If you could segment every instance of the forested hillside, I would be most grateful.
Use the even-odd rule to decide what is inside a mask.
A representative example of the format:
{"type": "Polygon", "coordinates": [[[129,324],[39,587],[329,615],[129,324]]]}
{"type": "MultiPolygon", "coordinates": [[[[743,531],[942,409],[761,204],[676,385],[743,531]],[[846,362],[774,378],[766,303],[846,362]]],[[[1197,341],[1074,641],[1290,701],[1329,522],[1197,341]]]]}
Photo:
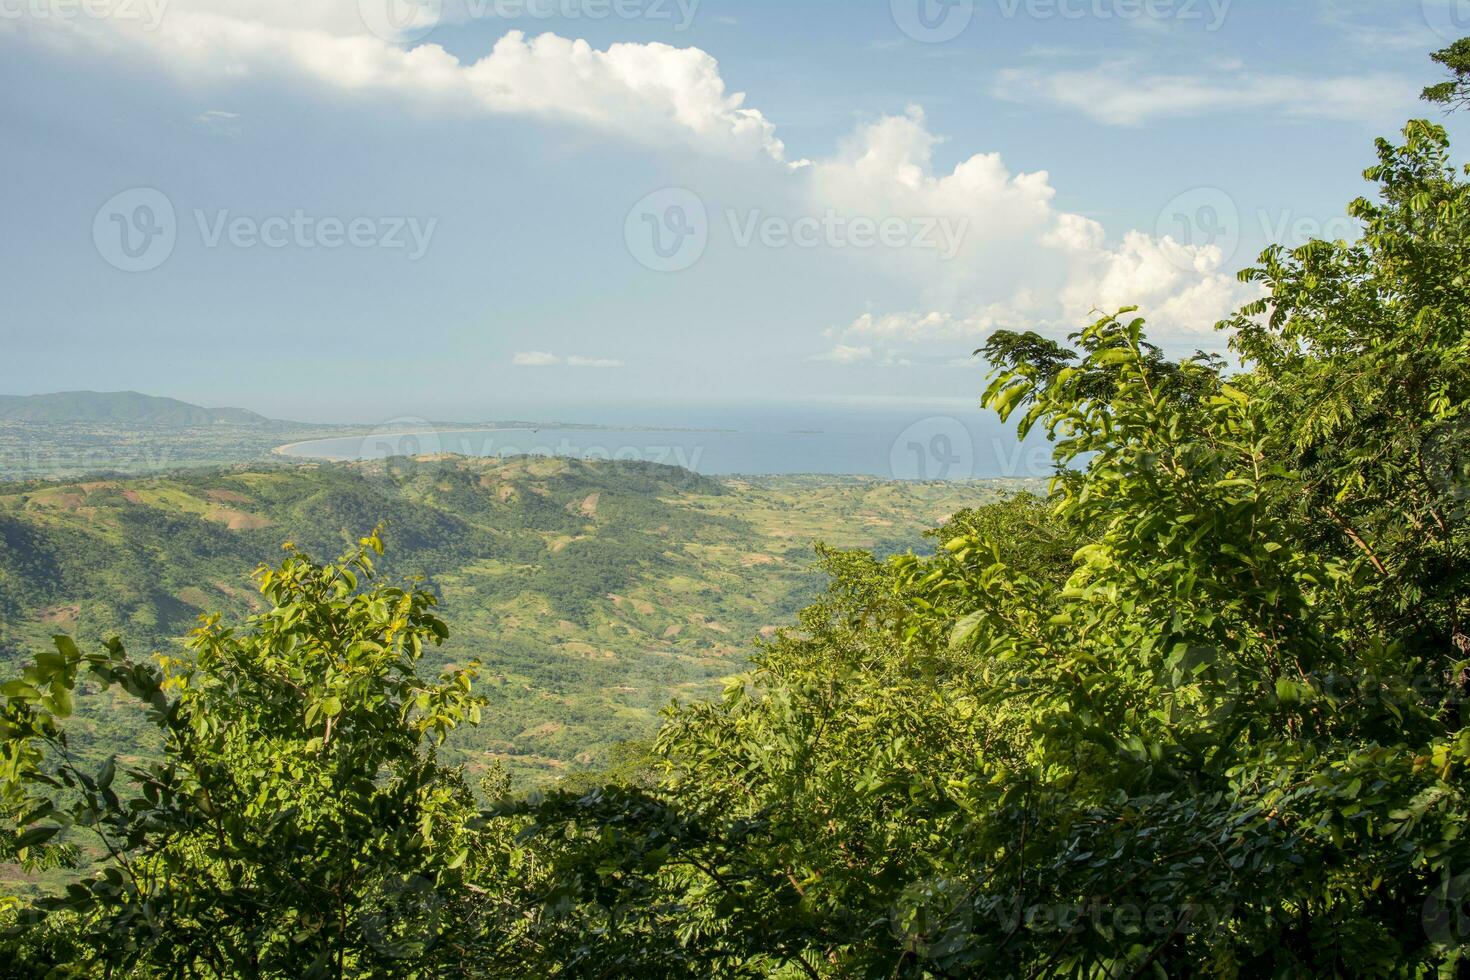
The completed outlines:
{"type": "MultiPolygon", "coordinates": [[[[57,630],[94,646],[117,634],[136,650],[176,651],[204,612],[240,617],[261,607],[249,575],[261,562],[275,562],[285,540],[314,555],[334,555],[380,521],[391,552],[386,571],[400,578],[420,577],[455,623],[454,635],[432,664],[478,659],[487,666],[479,686],[495,706],[484,725],[454,742],[478,768],[497,757],[524,779],[542,781],[601,762],[616,740],[651,736],[659,709],[674,695],[688,700],[717,692],[722,679],[742,669],[752,638],[789,620],[820,588],[814,543],[892,551],[926,547],[921,532],[934,521],[998,493],[985,485],[904,485],[832,478],[730,484],[654,465],[523,458],[509,461],[453,459],[188,471],[154,479],[13,485],[0,494],[0,660],[13,667],[46,645],[57,630]]],[[[88,719],[101,726],[99,749],[123,737],[109,711],[88,719]]]]}

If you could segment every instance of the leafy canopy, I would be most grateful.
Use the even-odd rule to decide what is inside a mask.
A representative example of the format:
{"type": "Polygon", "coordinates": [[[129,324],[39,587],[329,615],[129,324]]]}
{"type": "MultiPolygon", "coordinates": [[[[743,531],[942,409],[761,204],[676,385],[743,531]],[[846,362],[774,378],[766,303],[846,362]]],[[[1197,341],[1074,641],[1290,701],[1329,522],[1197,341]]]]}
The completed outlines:
{"type": "Polygon", "coordinates": [[[322,565],[295,551],[277,568],[261,568],[256,579],[269,608],[240,631],[211,616],[188,639],[189,657],[138,663],[115,641],[102,651],[84,654],[65,636],[4,688],[2,801],[14,824],[5,846],[28,865],[68,860],[56,841],[88,832],[106,854],[100,872],[25,910],[20,953],[29,967],[225,976],[338,976],[388,968],[410,958],[427,969],[444,897],[463,887],[471,850],[483,850],[467,829],[474,802],[459,772],[436,763],[433,749],[455,725],[477,722],[481,701],[470,693],[474,667],[449,671],[435,681],[422,680],[414,669],[426,649],[448,636],[429,593],[374,584],[374,558],[383,548],[376,533],[336,563],[322,565]],[[131,766],[114,758],[92,773],[73,762],[65,723],[82,680],[131,694],[162,734],[162,758],[131,766]]]}
{"type": "Polygon", "coordinates": [[[1058,470],[1047,505],[1020,499],[951,521],[933,558],[829,554],[830,595],[762,653],[721,702],[671,710],[659,739],[664,775],[654,790],[550,801],[536,812],[537,832],[561,854],[558,897],[581,951],[566,963],[668,974],[888,976],[1221,974],[1425,976],[1464,967],[1470,841],[1466,839],[1470,641],[1469,306],[1465,176],[1450,165],[1445,131],[1415,121],[1401,145],[1380,141],[1376,199],[1351,206],[1366,229],[1361,240],[1270,249],[1242,276],[1265,294],[1230,322],[1239,372],[1211,357],[1167,361],[1129,310],[1091,324],[1065,347],[1033,334],[996,334],[984,350],[996,369],[984,403],[1025,432],[1040,427],[1053,438],[1058,470]]]}

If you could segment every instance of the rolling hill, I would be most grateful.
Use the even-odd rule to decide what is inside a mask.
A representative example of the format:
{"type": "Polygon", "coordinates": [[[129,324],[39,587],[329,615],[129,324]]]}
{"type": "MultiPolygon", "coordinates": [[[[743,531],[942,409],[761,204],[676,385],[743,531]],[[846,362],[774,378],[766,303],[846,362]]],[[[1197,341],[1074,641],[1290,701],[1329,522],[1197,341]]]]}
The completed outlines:
{"type": "MultiPolygon", "coordinates": [[[[755,638],[788,624],[822,585],[812,566],[814,542],[887,551],[924,548],[922,532],[955,511],[996,497],[1007,484],[895,484],[863,479],[809,477],[720,482],[661,465],[525,457],[506,460],[450,457],[386,463],[245,466],[186,471],[164,477],[19,484],[0,494],[0,660],[17,661],[63,630],[89,645],[118,633],[133,650],[170,650],[207,610],[243,618],[256,604],[248,573],[261,562],[276,562],[286,539],[321,558],[385,520],[388,574],[421,577],[440,597],[453,635],[440,654],[443,662],[482,661],[481,688],[492,700],[484,725],[459,737],[452,748],[476,768],[499,760],[523,781],[542,781],[602,763],[615,742],[649,736],[664,703],[716,694],[724,680],[740,670],[755,638]]],[[[96,749],[133,737],[125,719],[104,714],[87,719],[96,749]]]]}

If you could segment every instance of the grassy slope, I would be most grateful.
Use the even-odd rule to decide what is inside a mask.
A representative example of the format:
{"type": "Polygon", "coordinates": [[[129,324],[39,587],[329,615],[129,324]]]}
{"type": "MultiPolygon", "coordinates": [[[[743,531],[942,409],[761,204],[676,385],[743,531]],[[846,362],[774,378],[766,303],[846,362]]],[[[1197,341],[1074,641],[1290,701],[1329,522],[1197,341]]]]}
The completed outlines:
{"type": "MultiPolygon", "coordinates": [[[[146,479],[0,488],[0,660],[15,661],[61,630],[90,643],[118,632],[134,651],[170,648],[206,609],[243,616],[255,601],[248,572],[261,561],[274,561],[285,538],[320,556],[331,555],[378,520],[389,520],[387,573],[395,578],[421,574],[439,595],[453,635],[437,659],[485,664],[480,688],[492,701],[484,724],[454,743],[473,769],[501,759],[522,780],[543,780],[603,762],[613,742],[649,735],[668,699],[707,696],[739,670],[754,638],[788,623],[822,584],[811,568],[813,542],[889,551],[923,547],[921,533],[956,510],[995,497],[1003,484],[890,484],[858,479],[808,477],[715,482],[662,466],[539,459],[469,460],[455,458],[412,463],[237,467],[146,479]]],[[[106,705],[84,717],[96,753],[132,739],[125,711],[106,705]]]]}

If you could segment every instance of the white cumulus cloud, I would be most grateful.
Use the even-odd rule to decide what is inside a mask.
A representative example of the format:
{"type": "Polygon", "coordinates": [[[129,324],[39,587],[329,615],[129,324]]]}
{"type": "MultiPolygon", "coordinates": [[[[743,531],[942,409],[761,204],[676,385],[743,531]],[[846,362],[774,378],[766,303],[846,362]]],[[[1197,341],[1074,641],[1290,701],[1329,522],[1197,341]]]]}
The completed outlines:
{"type": "Polygon", "coordinates": [[[604,50],[550,33],[532,37],[520,31],[508,31],[483,58],[465,63],[434,42],[410,47],[368,31],[355,3],[300,3],[270,0],[169,0],[153,22],[142,0],[135,5],[113,4],[111,17],[40,18],[24,22],[5,19],[10,28],[60,36],[46,40],[90,44],[104,52],[129,54],[159,63],[193,84],[205,79],[225,81],[251,77],[293,78],[357,93],[427,100],[451,108],[499,114],[569,118],[650,143],[679,138],[722,153],[784,159],[784,147],[761,112],[744,106],[744,93],[728,93],[716,60],[704,50],[653,43],[614,43],[604,50]]]}
{"type": "Polygon", "coordinates": [[[1057,209],[1048,173],[1013,173],[998,154],[978,154],[962,161],[949,173],[936,172],[932,154],[939,140],[928,128],[923,112],[913,108],[904,115],[885,117],[860,129],[832,159],[819,161],[803,174],[818,205],[849,213],[948,222],[967,231],[951,259],[939,251],[911,248],[872,254],[885,274],[908,277],[919,304],[909,309],[865,312],[843,328],[826,332],[829,338],[851,359],[877,362],[945,356],[977,347],[996,329],[1035,330],[1061,338],[1103,313],[1138,304],[1156,333],[1203,346],[1219,346],[1214,324],[1256,294],[1235,280],[1219,248],[1187,245],[1133,230],[1111,245],[1101,223],[1057,209]]]}

